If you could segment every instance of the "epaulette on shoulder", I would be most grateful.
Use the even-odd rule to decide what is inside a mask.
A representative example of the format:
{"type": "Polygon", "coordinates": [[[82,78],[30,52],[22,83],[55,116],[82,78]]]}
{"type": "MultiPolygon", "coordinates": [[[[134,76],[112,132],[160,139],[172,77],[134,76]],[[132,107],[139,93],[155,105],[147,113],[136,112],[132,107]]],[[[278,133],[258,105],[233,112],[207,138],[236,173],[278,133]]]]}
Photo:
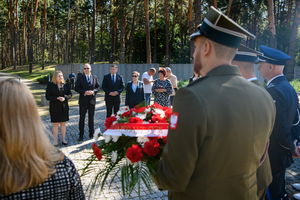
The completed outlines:
{"type": "Polygon", "coordinates": [[[207,78],[206,75],[205,77],[199,78],[196,80],[188,84],[186,87],[189,87],[194,85],[202,81],[207,78]]]}

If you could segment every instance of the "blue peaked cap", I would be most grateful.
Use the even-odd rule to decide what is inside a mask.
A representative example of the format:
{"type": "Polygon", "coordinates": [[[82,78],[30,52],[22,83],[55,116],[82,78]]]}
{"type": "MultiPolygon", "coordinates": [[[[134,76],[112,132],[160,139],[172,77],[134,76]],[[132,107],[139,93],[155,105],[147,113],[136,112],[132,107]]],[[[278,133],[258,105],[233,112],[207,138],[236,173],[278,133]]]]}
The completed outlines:
{"type": "Polygon", "coordinates": [[[259,55],[260,61],[265,62],[276,65],[284,65],[287,63],[285,62],[291,59],[291,57],[290,56],[281,51],[280,50],[265,46],[266,45],[262,45],[261,44],[260,49],[263,54],[264,55],[260,56],[259,55]]]}
{"type": "Polygon", "coordinates": [[[236,61],[246,62],[253,63],[257,63],[259,62],[258,55],[262,55],[263,54],[259,52],[244,45],[241,45],[238,49],[235,56],[233,60],[236,61]]]}

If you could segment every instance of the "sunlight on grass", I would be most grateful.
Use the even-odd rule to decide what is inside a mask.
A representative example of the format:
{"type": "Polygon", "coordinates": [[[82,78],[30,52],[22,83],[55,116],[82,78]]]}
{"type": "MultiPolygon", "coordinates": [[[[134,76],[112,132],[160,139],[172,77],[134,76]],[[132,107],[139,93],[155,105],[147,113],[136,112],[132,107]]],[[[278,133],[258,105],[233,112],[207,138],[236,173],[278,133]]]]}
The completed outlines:
{"type": "Polygon", "coordinates": [[[51,74],[54,72],[55,68],[56,65],[51,65],[45,66],[45,68],[43,71],[40,65],[35,65],[33,68],[33,72],[30,74],[28,71],[28,66],[26,65],[24,66],[17,66],[17,69],[15,70],[11,67],[0,70],[0,72],[10,73],[14,75],[17,75],[23,78],[28,79],[32,81],[38,81],[36,80],[46,75],[51,74]]]}

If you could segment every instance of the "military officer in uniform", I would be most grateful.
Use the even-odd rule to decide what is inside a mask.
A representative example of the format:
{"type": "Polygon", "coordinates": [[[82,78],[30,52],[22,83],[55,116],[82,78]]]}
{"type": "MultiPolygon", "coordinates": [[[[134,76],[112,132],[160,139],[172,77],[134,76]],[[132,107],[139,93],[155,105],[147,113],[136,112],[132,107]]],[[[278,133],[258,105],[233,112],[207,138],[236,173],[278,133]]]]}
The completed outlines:
{"type": "MultiPolygon", "coordinates": [[[[260,86],[260,84],[255,74],[255,64],[259,62],[260,60],[257,55],[262,55],[262,53],[261,53],[243,45],[241,45],[238,49],[238,50],[233,60],[232,64],[238,66],[240,70],[242,77],[243,77],[249,81],[259,86],[260,86]]],[[[257,192],[259,199],[260,200],[265,200],[266,196],[266,191],[267,187],[271,184],[272,180],[272,177],[270,163],[268,154],[266,153],[266,157],[262,159],[261,164],[257,170],[257,192]]],[[[268,134],[270,133],[266,133],[264,134],[268,134]]]]}
{"type": "Polygon", "coordinates": [[[289,199],[285,189],[285,174],[286,168],[290,166],[293,161],[291,156],[294,154],[299,155],[299,149],[295,147],[292,137],[291,130],[293,122],[298,118],[297,114],[298,100],[297,95],[295,91],[283,74],[285,62],[290,59],[290,56],[279,50],[261,45],[260,49],[263,54],[260,58],[262,61],[259,68],[262,75],[268,82],[266,88],[274,100],[276,108],[276,117],[273,131],[272,131],[270,139],[269,154],[273,180],[269,188],[269,195],[271,200],[284,200],[289,199]]]}
{"type": "Polygon", "coordinates": [[[169,199],[182,200],[200,199],[205,200],[258,200],[257,193],[256,171],[266,151],[269,135],[273,127],[275,115],[275,108],[271,97],[264,89],[242,78],[238,67],[230,65],[242,39],[248,36],[254,38],[254,36],[215,8],[211,7],[203,22],[191,37],[195,44],[194,61],[194,71],[202,77],[183,88],[179,89],[174,99],[174,112],[172,116],[176,115],[171,122],[166,145],[162,157],[155,167],[154,180],[159,188],[169,190],[169,199]]]}

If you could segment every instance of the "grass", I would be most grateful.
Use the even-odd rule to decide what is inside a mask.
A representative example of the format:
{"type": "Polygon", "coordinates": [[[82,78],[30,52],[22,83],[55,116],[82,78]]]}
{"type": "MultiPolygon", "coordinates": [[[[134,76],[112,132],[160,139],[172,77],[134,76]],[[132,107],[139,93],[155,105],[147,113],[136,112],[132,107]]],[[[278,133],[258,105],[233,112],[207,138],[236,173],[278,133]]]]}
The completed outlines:
{"type": "Polygon", "coordinates": [[[299,93],[300,91],[300,80],[298,79],[296,79],[290,82],[290,83],[294,88],[297,93],[299,93]]]}
{"type": "Polygon", "coordinates": [[[38,79],[45,76],[46,75],[51,74],[53,73],[55,69],[55,65],[51,65],[45,66],[45,68],[43,71],[40,65],[37,65],[33,66],[33,70],[32,73],[29,73],[28,69],[28,65],[23,65],[25,66],[17,66],[17,69],[15,70],[11,67],[0,70],[0,72],[2,72],[9,73],[13,75],[17,75],[21,77],[22,78],[31,80],[36,82],[37,80],[38,79]]]}

